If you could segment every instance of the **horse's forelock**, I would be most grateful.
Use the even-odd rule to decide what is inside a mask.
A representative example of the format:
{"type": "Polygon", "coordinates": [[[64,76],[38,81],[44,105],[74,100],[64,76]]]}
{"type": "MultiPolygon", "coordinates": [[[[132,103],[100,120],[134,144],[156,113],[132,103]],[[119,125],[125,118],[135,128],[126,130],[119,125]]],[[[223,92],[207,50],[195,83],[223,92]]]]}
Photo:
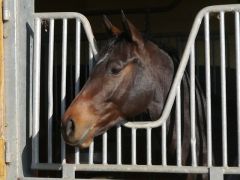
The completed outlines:
{"type": "Polygon", "coordinates": [[[99,55],[99,59],[97,61],[96,65],[101,63],[108,59],[107,57],[111,54],[112,50],[117,46],[121,46],[122,44],[123,43],[128,41],[128,40],[125,34],[123,32],[123,34],[117,37],[110,38],[101,49],[99,55]]]}

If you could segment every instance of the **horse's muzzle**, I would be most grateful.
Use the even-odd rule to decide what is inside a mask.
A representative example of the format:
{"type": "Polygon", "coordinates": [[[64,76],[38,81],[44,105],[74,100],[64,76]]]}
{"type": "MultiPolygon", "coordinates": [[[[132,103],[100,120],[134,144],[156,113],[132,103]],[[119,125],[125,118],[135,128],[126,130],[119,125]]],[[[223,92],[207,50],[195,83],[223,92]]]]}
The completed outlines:
{"type": "Polygon", "coordinates": [[[91,141],[90,134],[93,128],[94,127],[85,128],[87,129],[82,129],[80,133],[78,129],[77,131],[77,125],[76,125],[74,120],[70,119],[63,124],[62,122],[62,129],[61,127],[62,135],[66,143],[72,146],[81,146],[79,147],[84,148],[88,147],[91,141]]]}

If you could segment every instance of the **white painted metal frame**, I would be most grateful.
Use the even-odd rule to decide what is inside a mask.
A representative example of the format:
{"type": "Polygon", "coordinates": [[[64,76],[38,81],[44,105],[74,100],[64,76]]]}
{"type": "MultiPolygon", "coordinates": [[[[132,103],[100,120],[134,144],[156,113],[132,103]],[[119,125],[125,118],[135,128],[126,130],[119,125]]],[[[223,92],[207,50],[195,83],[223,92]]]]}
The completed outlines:
{"type": "MultiPolygon", "coordinates": [[[[77,34],[76,47],[76,63],[76,75],[75,79],[77,83],[80,75],[80,23],[82,23],[90,45],[90,57],[97,54],[97,50],[95,46],[94,39],[89,23],[83,15],[75,13],[41,13],[35,15],[34,67],[33,106],[33,118],[32,169],[47,169],[58,170],[63,169],[63,176],[73,178],[71,173],[67,173],[66,169],[70,169],[73,171],[113,171],[136,172],[158,172],[181,173],[208,173],[209,171],[216,172],[212,164],[212,135],[211,112],[211,88],[210,79],[211,75],[210,68],[210,52],[209,13],[220,13],[220,28],[221,66],[222,112],[223,138],[223,164],[221,168],[221,172],[227,174],[240,174],[240,157],[238,160],[238,167],[227,167],[228,163],[227,154],[226,97],[225,46],[224,14],[228,12],[235,12],[235,18],[236,43],[237,89],[238,126],[238,153],[240,156],[240,74],[240,42],[239,17],[240,5],[221,5],[208,7],[200,11],[196,17],[190,33],[188,41],[175,77],[161,117],[157,120],[153,122],[129,122],[123,125],[131,130],[131,142],[132,146],[131,153],[131,165],[122,165],[122,131],[121,126],[117,127],[117,163],[109,165],[107,157],[108,151],[107,137],[108,138],[107,131],[103,136],[103,159],[102,164],[94,164],[93,156],[94,154],[94,143],[91,144],[89,150],[89,164],[81,164],[79,160],[79,149],[76,148],[75,164],[71,166],[65,162],[65,146],[62,142],[62,164],[52,164],[51,153],[51,141],[48,142],[48,164],[39,163],[39,142],[38,138],[39,126],[39,102],[40,96],[39,92],[40,84],[40,72],[41,20],[46,19],[50,20],[49,67],[49,80],[52,80],[52,59],[54,19],[63,19],[62,72],[62,89],[65,90],[66,78],[66,73],[67,25],[67,20],[70,18],[76,19],[76,30],[77,34]],[[207,166],[198,166],[196,154],[195,104],[195,40],[201,23],[204,23],[205,40],[206,80],[207,118],[207,138],[208,162],[207,166]],[[192,166],[183,166],[182,163],[181,123],[181,112],[180,83],[189,59],[190,59],[190,99],[191,107],[190,111],[191,117],[191,138],[192,166]],[[166,123],[175,100],[176,98],[177,128],[177,162],[176,166],[169,166],[167,163],[166,128],[166,123]],[[152,146],[151,142],[152,128],[162,126],[162,165],[152,165],[152,146]],[[146,135],[147,161],[146,165],[137,165],[137,129],[146,129],[146,135]]],[[[52,110],[50,105],[48,117],[49,119],[49,129],[51,128],[51,121],[52,110]]],[[[52,104],[51,94],[52,90],[50,87],[48,92],[49,98],[49,104],[52,104]]],[[[62,114],[65,109],[65,102],[62,101],[62,114]]],[[[64,100],[66,93],[63,91],[61,95],[62,100],[64,100]]],[[[79,85],[76,85],[75,93],[79,90],[79,85]]],[[[49,82],[49,86],[52,87],[52,82],[49,82]]],[[[52,132],[49,130],[50,138],[52,132]]]]}
{"type": "MultiPolygon", "coordinates": [[[[62,44],[62,54],[61,95],[61,114],[62,116],[65,110],[66,84],[67,50],[67,33],[68,19],[76,19],[76,55],[75,59],[76,63],[75,70],[76,74],[75,75],[75,94],[79,91],[80,85],[80,53],[81,31],[81,23],[87,36],[89,43],[90,50],[89,61],[93,59],[92,55],[97,55],[97,50],[94,37],[92,33],[91,27],[86,17],[80,14],[76,13],[35,13],[35,23],[34,52],[34,63],[33,96],[33,129],[32,152],[32,167],[39,163],[39,126],[40,104],[40,76],[41,44],[41,24],[42,20],[49,20],[50,27],[49,30],[49,39],[48,78],[48,143],[48,163],[52,163],[52,127],[53,105],[53,64],[54,42],[54,24],[56,19],[62,19],[63,23],[62,44]]],[[[66,163],[65,156],[66,151],[65,146],[63,139],[61,141],[61,154],[62,164],[66,163]]],[[[89,163],[93,162],[93,145],[91,145],[89,163]]],[[[76,163],[80,162],[79,161],[79,150],[80,149],[76,148],[75,159],[76,163]]]]}

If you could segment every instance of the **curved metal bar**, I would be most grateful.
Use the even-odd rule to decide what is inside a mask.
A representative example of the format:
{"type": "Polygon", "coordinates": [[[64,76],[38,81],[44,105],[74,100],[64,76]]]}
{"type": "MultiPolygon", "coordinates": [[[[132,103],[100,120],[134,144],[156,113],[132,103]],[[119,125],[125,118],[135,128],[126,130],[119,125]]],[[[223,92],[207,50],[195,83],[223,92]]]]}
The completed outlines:
{"type": "Polygon", "coordinates": [[[146,128],[150,127],[153,128],[161,126],[168,118],[170,113],[176,96],[177,90],[177,88],[180,83],[186,67],[188,62],[191,50],[191,48],[194,42],[198,32],[199,28],[204,17],[206,13],[224,11],[224,12],[240,10],[240,5],[238,4],[230,4],[232,5],[228,5],[210,6],[205,8],[200,11],[196,17],[191,30],[185,49],[180,63],[177,71],[171,88],[164,108],[161,116],[158,120],[151,122],[147,121],[143,122],[128,122],[124,124],[125,127],[132,128],[146,128]]]}
{"type": "Polygon", "coordinates": [[[83,15],[79,13],[71,12],[56,12],[52,13],[35,13],[34,16],[39,18],[42,19],[61,19],[65,18],[70,19],[80,19],[81,22],[85,31],[86,35],[92,50],[94,57],[96,57],[97,53],[98,53],[96,43],[96,41],[92,32],[92,30],[89,22],[87,18],[83,15]]]}

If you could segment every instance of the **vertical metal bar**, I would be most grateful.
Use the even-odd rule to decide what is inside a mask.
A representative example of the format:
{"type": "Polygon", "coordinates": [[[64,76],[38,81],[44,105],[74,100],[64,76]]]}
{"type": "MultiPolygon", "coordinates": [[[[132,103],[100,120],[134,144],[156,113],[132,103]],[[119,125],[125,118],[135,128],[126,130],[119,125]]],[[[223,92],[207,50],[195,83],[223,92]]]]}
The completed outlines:
{"type": "Polygon", "coordinates": [[[195,45],[193,44],[191,48],[190,63],[190,108],[191,126],[191,144],[192,162],[192,166],[196,167],[197,165],[196,147],[196,128],[195,109],[195,45]]]}
{"type": "Polygon", "coordinates": [[[50,23],[49,40],[49,55],[48,62],[49,60],[48,69],[48,163],[52,163],[52,130],[53,112],[53,60],[54,42],[54,19],[50,19],[50,23]]]}
{"type": "MultiPolygon", "coordinates": [[[[67,20],[65,17],[63,20],[63,26],[62,43],[62,69],[61,86],[61,117],[62,117],[65,111],[66,101],[66,80],[67,62],[67,20]]],[[[62,137],[61,142],[61,158],[63,163],[65,163],[66,162],[65,157],[65,150],[66,146],[64,141],[62,137]]]]}
{"type": "Polygon", "coordinates": [[[77,95],[80,89],[80,68],[81,62],[80,64],[81,42],[81,24],[80,19],[76,19],[76,42],[75,59],[75,95],[77,95]]]}
{"type": "Polygon", "coordinates": [[[152,129],[151,128],[147,128],[147,165],[151,165],[152,163],[152,147],[151,140],[151,136],[152,130],[151,132],[152,129]]]}
{"type": "Polygon", "coordinates": [[[121,132],[121,128],[120,124],[117,128],[117,164],[120,165],[122,164],[122,143],[121,136],[122,138],[121,132]]]}
{"type": "Polygon", "coordinates": [[[132,142],[132,165],[136,165],[136,128],[132,128],[132,136],[131,134],[132,142]]]}
{"type": "Polygon", "coordinates": [[[92,141],[91,145],[90,143],[89,152],[89,164],[93,164],[94,156],[94,141],[92,141]]]}
{"type": "Polygon", "coordinates": [[[90,43],[89,44],[89,75],[91,73],[93,66],[93,55],[90,43]]]}
{"type": "Polygon", "coordinates": [[[103,164],[107,164],[107,132],[104,132],[103,137],[103,164]]]}
{"type": "MultiPolygon", "coordinates": [[[[76,43],[75,47],[76,45],[75,52],[75,96],[77,95],[80,89],[80,56],[81,48],[80,50],[81,40],[81,24],[80,19],[76,19],[76,43]]],[[[75,163],[80,163],[80,154],[79,147],[75,147],[75,163]]]]}
{"type": "Polygon", "coordinates": [[[79,147],[75,147],[75,164],[79,164],[80,162],[80,154],[79,147]]]}
{"type": "Polygon", "coordinates": [[[212,135],[211,130],[212,132],[211,114],[211,83],[210,64],[210,44],[209,25],[209,13],[207,13],[204,18],[205,22],[204,20],[205,26],[204,25],[205,35],[205,70],[206,76],[205,74],[206,82],[206,95],[207,115],[207,150],[208,162],[208,166],[211,167],[212,165],[212,135]]]}
{"type": "Polygon", "coordinates": [[[236,50],[236,75],[237,95],[237,119],[238,131],[237,129],[238,135],[238,166],[240,166],[240,33],[239,12],[235,12],[235,26],[236,50]]]}
{"type": "Polygon", "coordinates": [[[182,137],[181,132],[181,95],[180,97],[181,92],[180,90],[181,84],[180,84],[177,91],[176,102],[176,124],[177,130],[176,128],[177,134],[177,164],[178,166],[182,166],[182,159],[181,155],[182,157],[181,137],[182,137]]]}
{"type": "Polygon", "coordinates": [[[32,164],[36,164],[39,163],[39,125],[40,105],[40,66],[41,46],[41,20],[38,18],[36,18],[34,24],[35,22],[34,50],[34,67],[33,76],[34,74],[33,81],[33,115],[32,142],[32,164]]]}
{"type": "MultiPolygon", "coordinates": [[[[94,154],[94,139],[90,146],[89,151],[89,164],[93,164],[94,154]]],[[[93,57],[93,55],[90,44],[89,45],[89,73],[90,75],[92,65],[91,64],[92,61],[91,61],[93,57]]]]}
{"type": "MultiPolygon", "coordinates": [[[[89,151],[89,164],[93,164],[94,154],[94,139],[90,146],[89,151]]],[[[93,58],[93,55],[90,44],[89,45],[89,63],[91,63],[91,59],[93,58]]],[[[90,74],[91,70],[90,67],[91,69],[91,64],[89,64],[89,72],[90,74]]]]}
{"type": "Polygon", "coordinates": [[[162,165],[165,166],[167,165],[167,161],[166,150],[167,146],[166,148],[166,122],[164,122],[162,126],[162,165]]]}
{"type": "Polygon", "coordinates": [[[227,166],[227,119],[226,112],[227,114],[226,107],[226,79],[225,54],[225,24],[224,13],[222,10],[220,13],[220,43],[221,61],[221,96],[222,102],[221,100],[222,112],[222,131],[223,151],[223,166],[227,166]]]}

